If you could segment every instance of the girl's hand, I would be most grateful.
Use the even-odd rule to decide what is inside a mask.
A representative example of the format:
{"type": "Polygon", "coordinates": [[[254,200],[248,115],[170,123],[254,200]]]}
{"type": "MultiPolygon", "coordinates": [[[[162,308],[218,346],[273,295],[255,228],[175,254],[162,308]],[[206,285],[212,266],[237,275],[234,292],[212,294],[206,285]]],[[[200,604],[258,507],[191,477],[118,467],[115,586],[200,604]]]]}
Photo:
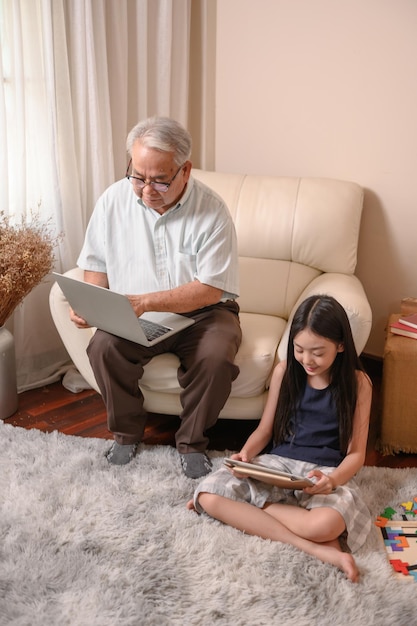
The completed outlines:
{"type": "Polygon", "coordinates": [[[335,488],[335,486],[332,479],[330,475],[325,474],[319,470],[314,470],[309,472],[307,476],[308,478],[312,479],[315,484],[313,486],[304,488],[305,492],[312,495],[321,494],[328,494],[332,493],[335,488]]]}
{"type": "MultiPolygon", "coordinates": [[[[231,459],[246,462],[250,462],[250,460],[242,448],[242,450],[238,453],[236,453],[230,456],[231,459]]],[[[237,478],[242,479],[246,478],[244,475],[243,477],[241,472],[240,474],[239,471],[234,468],[230,467],[227,467],[227,470],[231,473],[237,478]]]]}
{"type": "Polygon", "coordinates": [[[230,456],[231,459],[238,460],[244,462],[250,462],[251,460],[248,456],[244,449],[243,449],[238,453],[236,453],[230,456]]]}

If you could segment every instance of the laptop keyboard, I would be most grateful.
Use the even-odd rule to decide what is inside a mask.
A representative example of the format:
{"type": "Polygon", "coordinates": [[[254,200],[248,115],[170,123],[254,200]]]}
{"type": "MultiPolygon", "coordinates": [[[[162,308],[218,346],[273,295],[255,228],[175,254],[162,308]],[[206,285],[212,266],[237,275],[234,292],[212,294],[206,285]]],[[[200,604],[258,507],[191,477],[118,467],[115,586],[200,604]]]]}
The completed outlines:
{"type": "Polygon", "coordinates": [[[172,328],[144,319],[138,318],[138,320],[149,342],[157,338],[162,336],[172,330],[172,328]]]}

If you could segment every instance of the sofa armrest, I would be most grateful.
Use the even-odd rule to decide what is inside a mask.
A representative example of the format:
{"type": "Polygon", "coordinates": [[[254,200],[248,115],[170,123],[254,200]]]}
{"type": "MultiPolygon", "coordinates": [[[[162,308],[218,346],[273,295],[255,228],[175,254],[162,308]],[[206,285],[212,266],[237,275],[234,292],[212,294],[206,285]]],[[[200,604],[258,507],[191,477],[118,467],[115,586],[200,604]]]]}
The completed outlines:
{"type": "Polygon", "coordinates": [[[301,302],[308,297],[315,294],[333,296],[345,309],[351,325],[354,342],[359,355],[363,351],[370,334],[372,322],[372,312],[362,284],[356,276],[336,273],[325,273],[315,278],[301,294],[292,310],[285,330],[278,349],[279,360],[285,360],[286,358],[289,331],[292,320],[296,310],[301,302]]]}

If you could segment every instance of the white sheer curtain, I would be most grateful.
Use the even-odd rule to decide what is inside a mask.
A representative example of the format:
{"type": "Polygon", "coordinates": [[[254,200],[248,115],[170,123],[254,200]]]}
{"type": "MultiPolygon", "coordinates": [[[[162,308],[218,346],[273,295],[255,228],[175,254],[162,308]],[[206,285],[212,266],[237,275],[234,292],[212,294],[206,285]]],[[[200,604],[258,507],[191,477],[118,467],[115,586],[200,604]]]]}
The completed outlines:
{"type": "MultiPolygon", "coordinates": [[[[209,0],[137,0],[0,0],[1,39],[0,62],[0,210],[17,217],[38,206],[42,218],[51,219],[56,231],[65,235],[56,252],[56,269],[61,272],[75,265],[87,223],[99,194],[114,180],[123,176],[126,165],[125,140],[128,131],[138,120],[153,114],[173,116],[187,126],[191,122],[197,138],[197,166],[206,160],[204,156],[208,123],[197,114],[203,92],[205,105],[215,97],[205,80],[204,55],[192,68],[198,79],[190,89],[190,48],[191,8],[198,13],[195,27],[203,33],[213,32],[215,12],[208,10],[209,0]],[[204,17],[208,11],[211,17],[208,27],[204,17]]],[[[66,365],[68,358],[50,318],[48,300],[52,279],[46,279],[25,300],[7,324],[15,336],[19,390],[41,385],[55,378],[66,365]]],[[[208,114],[209,126],[213,123],[212,114],[208,114]]],[[[199,33],[192,37],[201,44],[199,33]]]]}

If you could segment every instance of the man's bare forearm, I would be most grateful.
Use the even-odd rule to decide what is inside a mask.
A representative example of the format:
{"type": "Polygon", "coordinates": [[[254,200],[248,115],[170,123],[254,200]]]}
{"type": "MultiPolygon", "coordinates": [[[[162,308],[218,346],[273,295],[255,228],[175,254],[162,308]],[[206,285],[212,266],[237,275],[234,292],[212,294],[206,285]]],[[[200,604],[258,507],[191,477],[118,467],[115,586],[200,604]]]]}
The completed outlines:
{"type": "MultiPolygon", "coordinates": [[[[144,294],[127,294],[137,316],[147,311],[154,311],[184,313],[196,310],[203,307],[215,304],[220,301],[222,294],[222,290],[200,282],[197,280],[170,290],[155,292],[144,294]]],[[[108,287],[108,279],[106,273],[88,271],[84,271],[84,281],[104,287],[108,287]]]]}
{"type": "Polygon", "coordinates": [[[196,310],[203,307],[215,304],[220,301],[222,294],[222,290],[202,283],[197,280],[170,290],[138,295],[128,295],[130,301],[135,311],[138,316],[147,311],[159,311],[166,312],[185,313],[196,310]]]}
{"type": "Polygon", "coordinates": [[[96,285],[107,288],[109,287],[107,273],[89,271],[85,270],[84,273],[84,281],[96,285]]]}

